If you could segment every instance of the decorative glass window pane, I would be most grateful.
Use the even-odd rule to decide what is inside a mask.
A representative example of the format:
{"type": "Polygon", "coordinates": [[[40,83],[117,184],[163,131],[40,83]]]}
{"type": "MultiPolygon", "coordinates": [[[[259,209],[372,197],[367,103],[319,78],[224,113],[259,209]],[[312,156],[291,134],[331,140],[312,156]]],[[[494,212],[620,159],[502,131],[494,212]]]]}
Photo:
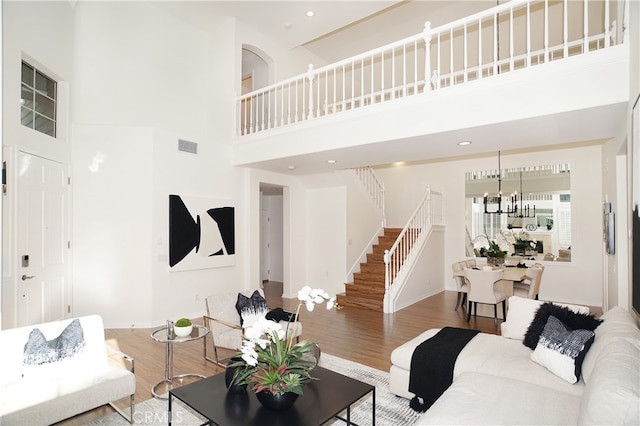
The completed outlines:
{"type": "Polygon", "coordinates": [[[51,119],[55,119],[55,105],[54,101],[36,92],[35,99],[35,111],[51,119]]]}
{"type": "Polygon", "coordinates": [[[56,99],[56,82],[55,82],[41,73],[36,70],[36,76],[35,87],[37,91],[42,93],[52,99],[56,99]]]}
{"type": "Polygon", "coordinates": [[[34,69],[26,63],[22,62],[22,82],[28,85],[33,87],[34,83],[34,69]]]}
{"type": "Polygon", "coordinates": [[[22,107],[21,110],[21,124],[31,128],[33,128],[33,127],[34,117],[33,119],[34,114],[32,110],[27,108],[22,107]]]}
{"type": "Polygon", "coordinates": [[[29,64],[22,62],[21,95],[21,124],[40,132],[55,137],[56,135],[56,114],[57,92],[57,82],[42,73],[29,64]]]}
{"type": "Polygon", "coordinates": [[[34,93],[32,89],[23,85],[22,84],[21,97],[21,106],[25,108],[34,109],[34,102],[33,104],[34,93]]]}
{"type": "Polygon", "coordinates": [[[55,122],[42,116],[36,115],[35,118],[35,130],[50,136],[55,136],[55,122]]]}

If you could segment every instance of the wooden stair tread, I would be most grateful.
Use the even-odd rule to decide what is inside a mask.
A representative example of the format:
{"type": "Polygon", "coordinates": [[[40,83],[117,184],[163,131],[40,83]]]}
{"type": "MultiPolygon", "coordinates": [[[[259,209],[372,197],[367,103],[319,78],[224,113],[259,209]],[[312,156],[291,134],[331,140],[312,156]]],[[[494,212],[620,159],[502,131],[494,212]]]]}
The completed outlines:
{"type": "Polygon", "coordinates": [[[402,228],[384,228],[384,234],[378,237],[377,243],[372,245],[371,252],[366,254],[366,262],[360,263],[360,272],[355,272],[353,275],[354,282],[345,284],[345,293],[337,295],[337,300],[340,305],[359,307],[379,311],[383,311],[383,303],[385,288],[385,274],[384,253],[391,248],[402,231],[402,228]]]}

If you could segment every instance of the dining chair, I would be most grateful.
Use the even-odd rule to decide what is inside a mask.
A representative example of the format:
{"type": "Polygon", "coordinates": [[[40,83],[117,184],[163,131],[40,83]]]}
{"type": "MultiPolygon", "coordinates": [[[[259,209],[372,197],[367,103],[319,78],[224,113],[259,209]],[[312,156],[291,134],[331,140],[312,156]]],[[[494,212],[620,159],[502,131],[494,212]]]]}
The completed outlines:
{"type": "Polygon", "coordinates": [[[516,296],[538,300],[538,298],[542,275],[544,271],[544,266],[535,265],[526,269],[525,279],[518,283],[514,283],[514,295],[516,296]]]}
{"type": "Polygon", "coordinates": [[[457,300],[456,305],[454,310],[457,310],[460,306],[464,306],[466,304],[468,288],[465,275],[458,275],[463,272],[466,266],[465,260],[460,262],[455,262],[452,264],[453,276],[456,284],[457,292],[457,300]]]}
{"type": "Polygon", "coordinates": [[[476,258],[469,258],[471,259],[466,259],[464,262],[466,266],[467,267],[472,268],[477,266],[477,263],[476,258]]]}
{"type": "Polygon", "coordinates": [[[467,322],[470,321],[472,306],[474,310],[474,315],[477,315],[477,303],[494,305],[494,325],[498,326],[497,309],[498,303],[502,302],[503,318],[506,318],[506,293],[501,289],[495,287],[496,282],[500,281],[504,272],[503,270],[479,270],[467,268],[464,270],[468,283],[468,301],[467,322]]]}

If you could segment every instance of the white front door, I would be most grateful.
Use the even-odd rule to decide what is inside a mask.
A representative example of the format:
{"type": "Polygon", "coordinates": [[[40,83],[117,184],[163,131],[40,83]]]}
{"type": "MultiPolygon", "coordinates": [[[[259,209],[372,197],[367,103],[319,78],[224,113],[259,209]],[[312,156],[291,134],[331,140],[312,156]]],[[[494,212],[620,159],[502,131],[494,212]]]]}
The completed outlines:
{"type": "Polygon", "coordinates": [[[17,290],[18,326],[30,325],[64,318],[68,311],[68,261],[69,257],[68,204],[68,167],[63,164],[22,152],[19,154],[18,171],[18,210],[17,214],[18,232],[17,238],[18,250],[18,286],[17,290]]]}

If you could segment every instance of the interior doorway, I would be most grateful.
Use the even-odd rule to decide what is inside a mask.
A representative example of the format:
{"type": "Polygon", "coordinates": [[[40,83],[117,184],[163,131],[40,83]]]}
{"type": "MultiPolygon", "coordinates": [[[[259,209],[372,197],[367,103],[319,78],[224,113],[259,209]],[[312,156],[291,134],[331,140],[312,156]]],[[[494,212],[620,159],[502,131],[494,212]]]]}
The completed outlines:
{"type": "Polygon", "coordinates": [[[272,295],[281,296],[283,292],[284,272],[284,193],[282,186],[264,183],[260,183],[261,211],[261,248],[260,252],[261,274],[261,283],[264,290],[272,295]]]}

